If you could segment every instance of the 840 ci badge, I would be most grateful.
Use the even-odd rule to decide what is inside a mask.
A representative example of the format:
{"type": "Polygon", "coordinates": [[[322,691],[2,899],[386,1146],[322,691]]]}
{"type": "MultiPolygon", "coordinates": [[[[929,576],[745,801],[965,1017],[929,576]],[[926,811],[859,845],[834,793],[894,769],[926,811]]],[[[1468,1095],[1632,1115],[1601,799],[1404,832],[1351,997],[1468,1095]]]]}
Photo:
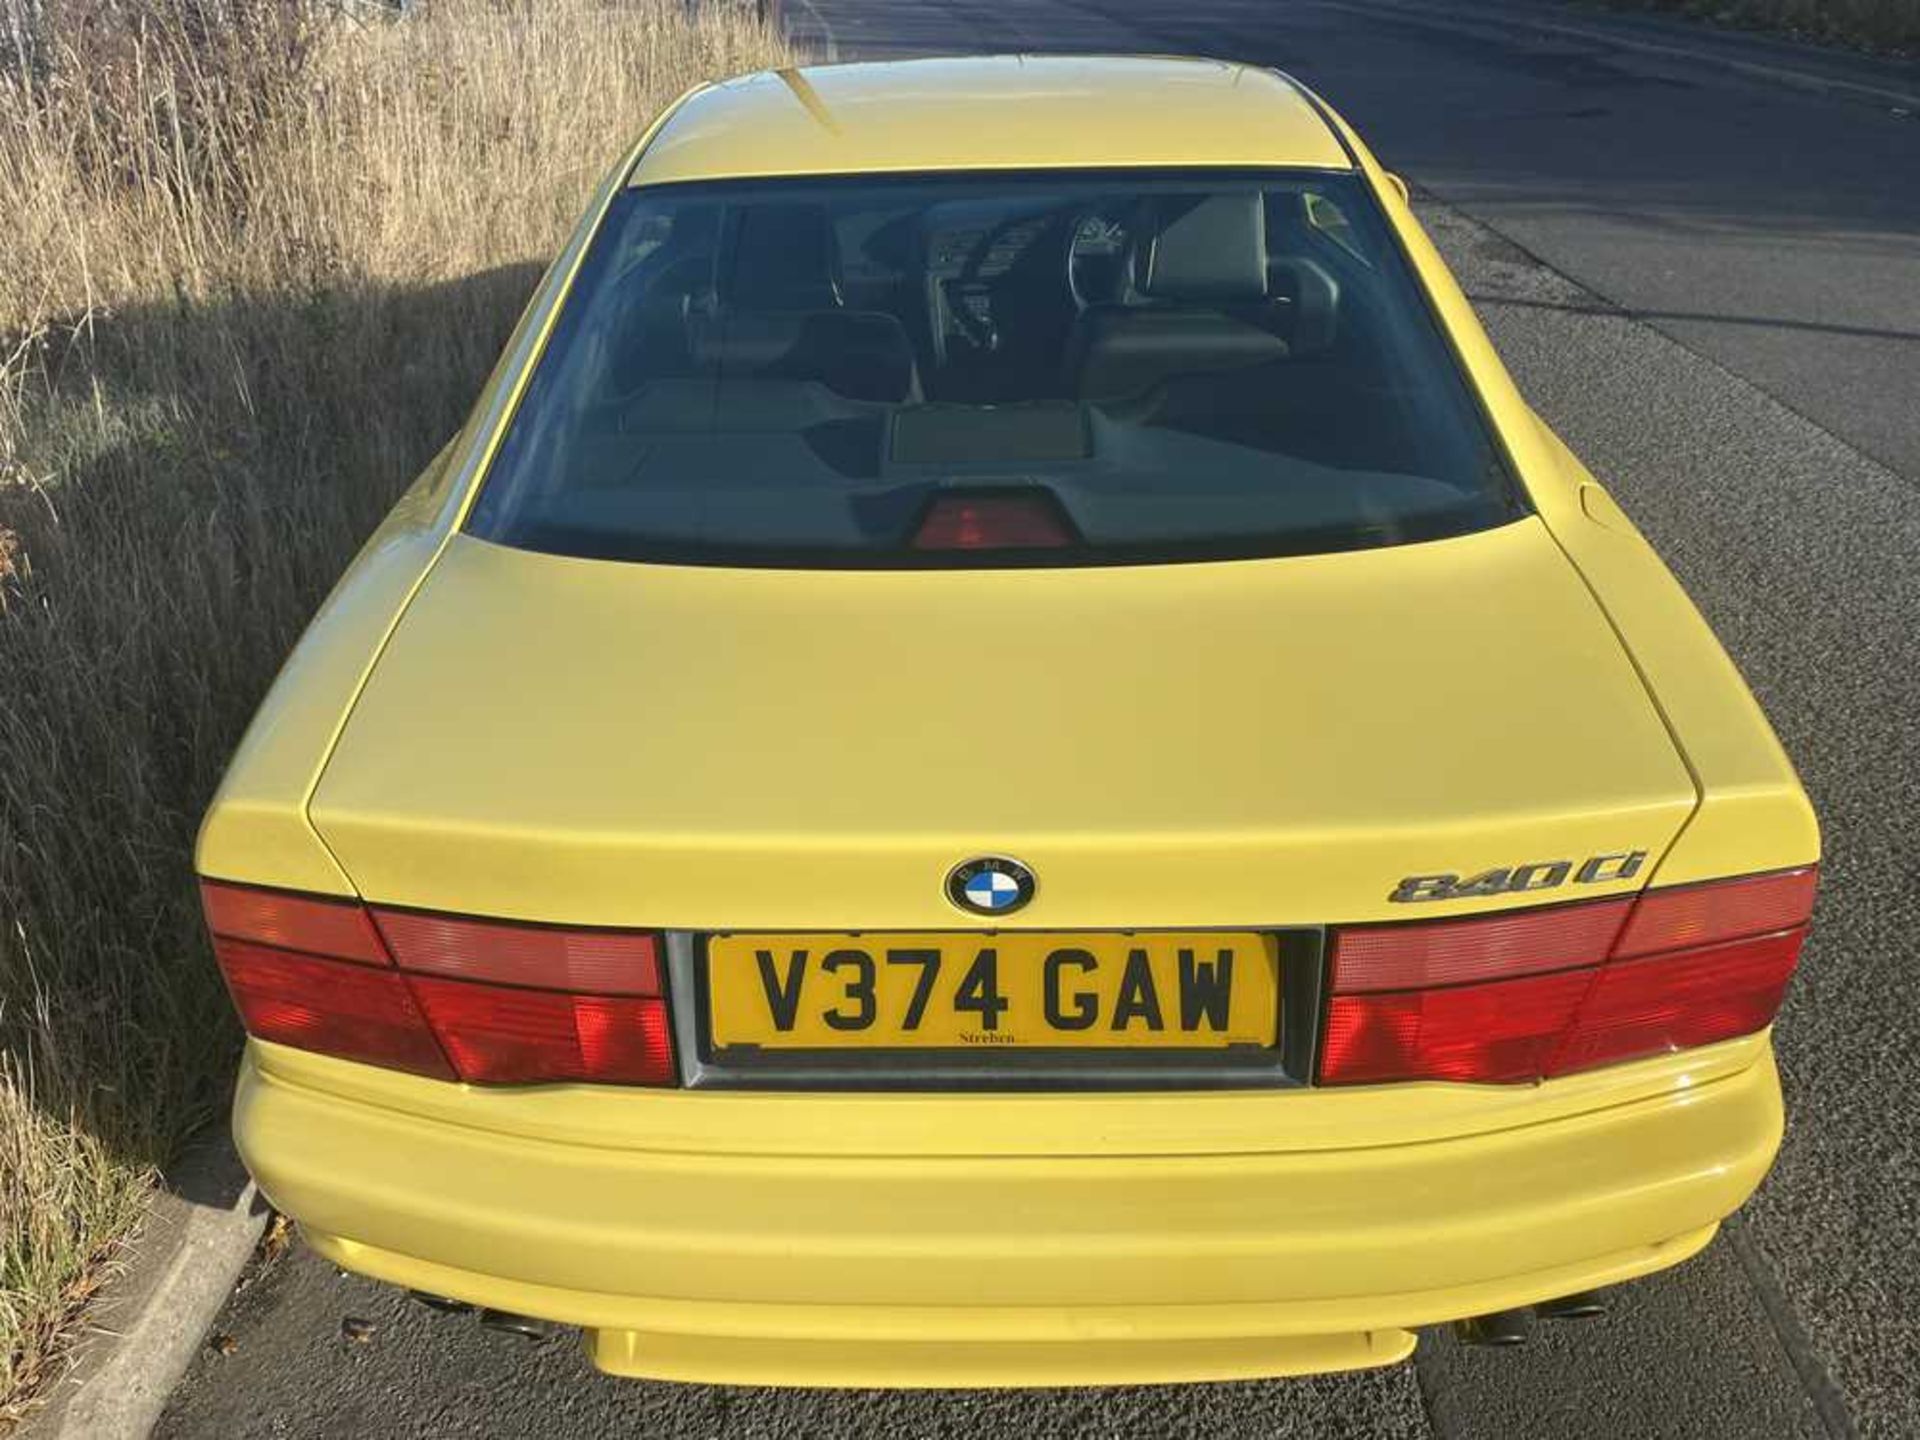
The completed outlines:
{"type": "Polygon", "coordinates": [[[1645,849],[1594,855],[1577,864],[1568,860],[1529,862],[1509,867],[1497,867],[1469,876],[1448,872],[1403,877],[1387,898],[1393,903],[1418,903],[1550,890],[1568,883],[1583,885],[1610,883],[1632,878],[1639,872],[1647,856],[1645,849]]]}

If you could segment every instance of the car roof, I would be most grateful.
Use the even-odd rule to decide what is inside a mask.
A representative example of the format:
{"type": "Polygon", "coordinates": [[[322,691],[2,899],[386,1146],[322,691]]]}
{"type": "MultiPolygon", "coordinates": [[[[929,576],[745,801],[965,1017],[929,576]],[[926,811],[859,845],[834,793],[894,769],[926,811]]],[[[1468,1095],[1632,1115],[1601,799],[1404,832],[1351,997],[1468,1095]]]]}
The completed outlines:
{"type": "Polygon", "coordinates": [[[1351,155],[1322,112],[1293,81],[1274,70],[1211,60],[1155,57],[1010,55],[834,64],[758,72],[708,86],[693,93],[666,119],[629,177],[637,185],[708,179],[951,170],[1194,166],[1351,168],[1351,155]]]}

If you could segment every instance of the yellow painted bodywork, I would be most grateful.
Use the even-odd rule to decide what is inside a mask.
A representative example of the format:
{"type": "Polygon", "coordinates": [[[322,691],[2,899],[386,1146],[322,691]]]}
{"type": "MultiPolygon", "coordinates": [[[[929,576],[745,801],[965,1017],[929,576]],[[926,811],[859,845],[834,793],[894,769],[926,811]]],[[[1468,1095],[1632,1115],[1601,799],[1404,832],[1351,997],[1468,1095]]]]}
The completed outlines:
{"type": "MultiPolygon", "coordinates": [[[[1182,61],[998,61],[809,69],[695,91],[615,171],[537,295],[470,420],[346,574],[279,677],[204,824],[196,863],[213,877],[451,911],[578,923],[742,930],[977,928],[943,899],[946,868],[972,853],[1013,853],[1043,877],[1023,927],[1251,927],[1407,918],[1386,896],[1398,877],[1646,849],[1647,866],[1586,896],[1798,865],[1818,859],[1816,824],[1790,764],[1721,648],[1642,536],[1525,404],[1404,199],[1345,125],[1266,72],[1182,61]],[[892,573],[637,566],[510,551],[460,534],[460,523],[609,196],[620,186],[721,175],[1108,165],[1358,165],[1407,250],[1535,512],[1475,536],[1333,556],[1141,567],[892,573]],[[1014,621],[989,673],[968,662],[959,625],[985,615],[1014,621]],[[979,735],[1007,737],[1007,772],[988,785],[956,756],[979,735]]],[[[588,1328],[595,1361],[619,1373],[798,1383],[1022,1383],[1270,1374],[1391,1362],[1418,1326],[1634,1277],[1692,1254],[1763,1175],[1780,1135],[1779,1093],[1766,1036],[1523,1087],[1423,1085],[1243,1093],[812,1095],[581,1087],[465,1088],[254,1043],[235,1104],[239,1146],[269,1196],[339,1263],[391,1281],[588,1328]]],[[[1423,905],[1422,919],[1535,902],[1512,895],[1423,905]]]]}
{"type": "MultiPolygon", "coordinates": [[[[1022,927],[1247,926],[1405,917],[1387,898],[1399,876],[1665,848],[1695,807],[1692,781],[1610,629],[1539,519],[1432,544],[1279,561],[987,572],[786,571],[630,566],[536,554],[456,536],[413,601],[311,801],[314,824],[369,899],[402,905],[608,925],[776,929],[986,927],[946,901],[944,874],[969,854],[1014,854],[1044,877],[1022,927]],[[1002,621],[991,670],[955,662],[987,620],[1002,621]],[[1002,734],[992,786],[962,756],[1002,734]]],[[[1638,878],[1584,888],[1589,897],[1638,886],[1638,878]]]]}
{"type": "Polygon", "coordinates": [[[419,585],[457,528],[600,220],[659,126],[658,120],[603,180],[582,220],[542,279],[459,434],[431,461],[364,546],[294,648],[241,742],[201,826],[195,860],[202,874],[219,874],[223,855],[255,882],[316,893],[353,894],[353,887],[312,830],[307,805],[363,684],[419,585]]]}
{"type": "Polygon", "coordinates": [[[586,1328],[595,1359],[622,1373],[734,1383],[1029,1384],[1218,1378],[1391,1363],[1412,1346],[1411,1328],[1626,1280],[1686,1258],[1759,1181],[1778,1142],[1781,1106],[1770,1053],[1763,1036],[1526,1090],[1432,1085],[1312,1093],[1006,1096],[653,1093],[568,1087],[485,1094],[259,1044],[250,1047],[236,1102],[236,1134],[260,1185],[336,1263],[393,1283],[586,1328]]]}
{"type": "Polygon", "coordinates": [[[1349,169],[1348,156],[1300,92],[1275,72],[1223,62],[1143,57],[1006,56],[812,67],[740,77],[697,92],[671,116],[633,170],[630,183],[641,185],[720,178],[913,171],[1181,166],[1302,166],[1349,169]]]}

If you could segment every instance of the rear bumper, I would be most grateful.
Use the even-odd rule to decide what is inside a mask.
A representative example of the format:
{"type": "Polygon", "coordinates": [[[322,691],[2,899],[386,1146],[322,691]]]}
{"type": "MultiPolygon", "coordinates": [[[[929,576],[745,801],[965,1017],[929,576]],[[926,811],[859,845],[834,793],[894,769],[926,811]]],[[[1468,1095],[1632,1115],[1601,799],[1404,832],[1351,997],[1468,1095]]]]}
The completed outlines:
{"type": "Polygon", "coordinates": [[[243,1066],[234,1119],[241,1152],[266,1193],[330,1259],[380,1279],[584,1328],[596,1363],[620,1374],[739,1383],[937,1385],[1086,1383],[1276,1375],[1391,1363],[1412,1349],[1412,1328],[1629,1279],[1683,1260],[1750,1194],[1771,1161],[1782,1129],[1778,1082],[1765,1037],[1522,1090],[1441,1086],[1197,1096],[858,1096],[654,1093],[560,1087],[515,1093],[470,1090],[254,1043],[243,1066]]]}

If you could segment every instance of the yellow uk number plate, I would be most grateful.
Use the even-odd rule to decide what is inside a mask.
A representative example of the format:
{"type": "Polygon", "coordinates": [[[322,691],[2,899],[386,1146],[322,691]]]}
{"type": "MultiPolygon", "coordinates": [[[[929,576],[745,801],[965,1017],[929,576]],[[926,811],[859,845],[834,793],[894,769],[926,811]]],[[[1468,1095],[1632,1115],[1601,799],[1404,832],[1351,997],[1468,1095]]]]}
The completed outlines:
{"type": "Polygon", "coordinates": [[[1274,937],[1254,932],[1020,933],[985,934],[716,934],[707,943],[710,1021],[715,1046],[772,1049],[1217,1048],[1273,1045],[1279,1020],[1278,953],[1274,937]]]}

